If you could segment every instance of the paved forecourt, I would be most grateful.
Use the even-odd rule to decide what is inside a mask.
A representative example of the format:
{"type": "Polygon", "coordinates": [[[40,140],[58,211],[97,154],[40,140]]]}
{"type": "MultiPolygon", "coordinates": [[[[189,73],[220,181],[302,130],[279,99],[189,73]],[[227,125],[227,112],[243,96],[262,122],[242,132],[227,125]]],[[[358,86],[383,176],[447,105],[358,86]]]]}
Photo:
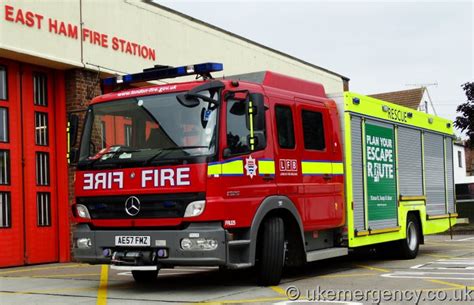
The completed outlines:
{"type": "Polygon", "coordinates": [[[216,268],[181,267],[173,269],[161,270],[157,282],[148,284],[136,284],[130,273],[112,270],[105,266],[93,266],[73,263],[67,264],[56,264],[0,269],[0,304],[6,304],[173,304],[199,303],[205,304],[258,303],[271,303],[286,304],[295,300],[301,303],[312,303],[316,300],[323,300],[317,304],[367,304],[392,301],[392,304],[443,304],[471,304],[474,300],[474,280],[474,235],[458,235],[452,240],[447,235],[426,236],[426,244],[421,246],[419,256],[414,260],[382,259],[369,252],[358,252],[346,257],[309,264],[300,270],[288,270],[281,284],[273,287],[256,287],[250,271],[220,271],[216,268]]]}

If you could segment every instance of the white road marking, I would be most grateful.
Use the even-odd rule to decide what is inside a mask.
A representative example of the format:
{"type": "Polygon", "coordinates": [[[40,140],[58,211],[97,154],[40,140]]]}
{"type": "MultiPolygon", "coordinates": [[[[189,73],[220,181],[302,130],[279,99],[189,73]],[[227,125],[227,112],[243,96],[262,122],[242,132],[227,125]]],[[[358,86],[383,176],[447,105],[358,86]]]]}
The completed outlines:
{"type": "Polygon", "coordinates": [[[470,241],[474,241],[474,237],[467,237],[469,238],[457,239],[450,240],[446,240],[444,241],[453,242],[461,242],[470,241]]]}
{"type": "Polygon", "coordinates": [[[273,304],[276,305],[290,305],[295,303],[318,304],[322,304],[326,303],[337,304],[358,305],[363,305],[363,303],[358,302],[338,301],[330,301],[320,300],[316,301],[304,300],[297,300],[293,301],[283,301],[275,303],[273,304]]]}
{"type": "Polygon", "coordinates": [[[384,274],[380,275],[383,277],[396,278],[407,278],[430,279],[440,279],[461,280],[469,280],[474,281],[474,273],[463,273],[441,272],[407,272],[399,271],[399,272],[384,274]]]}
{"type": "Polygon", "coordinates": [[[409,268],[414,271],[398,271],[391,273],[382,274],[383,277],[398,278],[410,278],[429,279],[474,280],[474,259],[470,258],[455,258],[448,259],[442,259],[412,266],[409,268]]]}
{"type": "Polygon", "coordinates": [[[446,264],[452,263],[455,264],[473,264],[474,266],[474,259],[468,258],[470,259],[461,259],[453,258],[451,259],[440,259],[435,262],[435,263],[446,264]]]}
{"type": "Polygon", "coordinates": [[[130,272],[121,272],[116,275],[126,276],[130,276],[133,274],[130,272]]]}

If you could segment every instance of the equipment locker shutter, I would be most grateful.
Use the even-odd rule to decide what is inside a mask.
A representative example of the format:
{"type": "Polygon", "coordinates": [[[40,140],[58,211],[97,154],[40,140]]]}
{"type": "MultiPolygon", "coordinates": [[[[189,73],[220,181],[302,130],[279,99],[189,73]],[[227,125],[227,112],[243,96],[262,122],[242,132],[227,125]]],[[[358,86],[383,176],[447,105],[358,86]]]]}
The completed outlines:
{"type": "Polygon", "coordinates": [[[445,203],[446,197],[445,193],[444,152],[444,136],[428,132],[425,132],[424,137],[424,150],[425,170],[426,196],[427,198],[426,203],[427,215],[441,215],[446,213],[446,207],[445,203]]]}
{"type": "Polygon", "coordinates": [[[453,139],[446,137],[445,140],[445,148],[446,154],[445,158],[446,162],[446,169],[447,195],[448,213],[455,213],[454,196],[454,183],[453,174],[454,176],[453,169],[453,139]]]}
{"type": "Polygon", "coordinates": [[[400,126],[398,129],[398,157],[399,191],[400,195],[405,196],[423,196],[423,179],[422,156],[421,135],[421,131],[418,130],[400,126]]]}
{"type": "Polygon", "coordinates": [[[351,166],[352,170],[352,182],[353,204],[354,227],[357,231],[361,231],[365,230],[365,219],[364,196],[363,164],[362,141],[362,131],[361,118],[352,115],[351,120],[351,138],[352,162],[351,166]]]}

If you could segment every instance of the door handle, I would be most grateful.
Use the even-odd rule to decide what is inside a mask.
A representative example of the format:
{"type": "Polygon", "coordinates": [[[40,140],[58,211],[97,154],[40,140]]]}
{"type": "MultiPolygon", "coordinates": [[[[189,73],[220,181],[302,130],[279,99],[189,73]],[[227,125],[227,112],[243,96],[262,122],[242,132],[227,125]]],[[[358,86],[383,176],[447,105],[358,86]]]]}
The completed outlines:
{"type": "Polygon", "coordinates": [[[324,174],[323,177],[324,180],[331,180],[332,179],[332,175],[328,174],[324,174]]]}

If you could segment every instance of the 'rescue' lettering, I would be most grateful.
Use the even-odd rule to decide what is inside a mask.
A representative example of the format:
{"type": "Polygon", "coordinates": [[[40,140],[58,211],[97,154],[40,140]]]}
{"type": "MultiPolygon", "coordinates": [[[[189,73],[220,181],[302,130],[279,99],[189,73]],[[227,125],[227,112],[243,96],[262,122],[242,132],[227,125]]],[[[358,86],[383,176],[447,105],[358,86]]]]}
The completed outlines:
{"type": "Polygon", "coordinates": [[[406,123],[407,121],[408,113],[405,111],[389,108],[387,112],[387,115],[389,119],[398,121],[406,123]]]}

